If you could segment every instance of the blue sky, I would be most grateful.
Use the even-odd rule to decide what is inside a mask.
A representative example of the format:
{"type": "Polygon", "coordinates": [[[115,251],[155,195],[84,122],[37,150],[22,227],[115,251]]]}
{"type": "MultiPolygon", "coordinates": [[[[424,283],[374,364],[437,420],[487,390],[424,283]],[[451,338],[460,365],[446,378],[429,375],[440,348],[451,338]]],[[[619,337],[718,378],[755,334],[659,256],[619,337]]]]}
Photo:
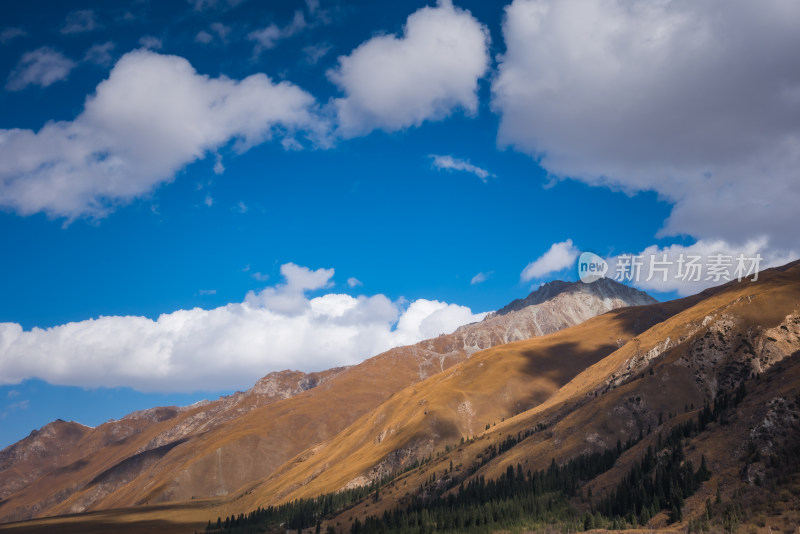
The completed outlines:
{"type": "MultiPolygon", "coordinates": [[[[58,417],[93,425],[153,405],[189,403],[247,387],[266,373],[288,367],[310,370],[355,362],[397,344],[411,343],[481,317],[553,278],[577,279],[577,251],[592,251],[612,261],[620,254],[761,254],[764,268],[798,258],[797,208],[800,197],[800,66],[793,5],[704,2],[659,4],[590,1],[485,3],[261,2],[250,0],[144,2],[31,2],[0,7],[0,237],[5,253],[0,266],[0,448],[58,417]]],[[[664,300],[715,284],[671,280],[634,283],[664,300]]]]}

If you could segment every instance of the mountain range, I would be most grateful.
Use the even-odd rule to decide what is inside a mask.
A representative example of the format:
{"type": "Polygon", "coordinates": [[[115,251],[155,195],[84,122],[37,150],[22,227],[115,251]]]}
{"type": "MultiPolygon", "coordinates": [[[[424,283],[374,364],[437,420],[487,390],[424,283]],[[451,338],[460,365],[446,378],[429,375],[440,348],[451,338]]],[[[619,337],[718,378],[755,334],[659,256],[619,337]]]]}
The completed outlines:
{"type": "MultiPolygon", "coordinates": [[[[757,281],[732,282],[683,299],[660,303],[643,293],[605,278],[593,283],[552,282],[477,322],[412,346],[396,348],[353,366],[312,373],[288,371],[268,374],[247,391],[186,407],[155,407],[91,429],[74,422],[55,421],[0,452],[0,522],[0,530],[23,532],[49,528],[101,531],[113,522],[115,531],[197,531],[231,516],[245,528],[247,517],[266,526],[277,511],[258,515],[265,507],[298,502],[310,510],[297,526],[327,528],[342,532],[387,522],[400,510],[412,518],[416,508],[455,506],[475,488],[494,504],[484,481],[510,484],[536,480],[536,472],[549,469],[543,480],[560,480],[558,466],[584,465],[561,493],[548,494],[549,501],[570,510],[563,525],[608,526],[614,521],[665,529],[727,522],[786,529],[800,519],[797,497],[799,465],[789,459],[800,434],[800,262],[760,273],[757,281]],[[639,502],[619,488],[644,479],[645,466],[658,473],[684,473],[692,482],[655,500],[639,502]],[[339,505],[314,512],[320,494],[339,505]],[[770,491],[782,496],[778,500],[766,498],[770,491]]],[[[511,520],[494,518],[499,528],[511,520]]]]}

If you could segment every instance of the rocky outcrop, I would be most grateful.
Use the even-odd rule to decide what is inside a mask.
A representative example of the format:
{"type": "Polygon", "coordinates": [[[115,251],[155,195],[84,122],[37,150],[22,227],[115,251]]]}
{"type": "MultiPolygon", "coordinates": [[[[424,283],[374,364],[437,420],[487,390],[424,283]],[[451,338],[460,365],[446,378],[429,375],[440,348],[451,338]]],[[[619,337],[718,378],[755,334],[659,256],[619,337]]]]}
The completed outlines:
{"type": "Polygon", "coordinates": [[[554,281],[544,284],[525,298],[516,300],[497,311],[486,316],[482,321],[462,326],[451,334],[424,341],[414,346],[420,350],[443,355],[462,352],[467,355],[499,345],[549,334],[581,323],[591,318],[618,308],[651,304],[658,302],[648,294],[606,278],[591,283],[554,281]]]}

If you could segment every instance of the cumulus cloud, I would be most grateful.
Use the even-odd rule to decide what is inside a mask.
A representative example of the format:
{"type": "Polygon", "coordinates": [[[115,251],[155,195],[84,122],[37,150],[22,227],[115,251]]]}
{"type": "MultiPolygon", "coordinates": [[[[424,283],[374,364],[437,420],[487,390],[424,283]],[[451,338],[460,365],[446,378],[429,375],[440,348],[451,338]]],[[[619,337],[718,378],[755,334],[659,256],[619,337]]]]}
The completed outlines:
{"type": "Polygon", "coordinates": [[[346,56],[339,57],[338,66],[328,72],[328,76],[346,95],[333,101],[342,136],[349,137],[365,134],[375,129],[393,131],[419,125],[426,120],[440,120],[458,109],[462,109],[468,113],[476,112],[478,104],[477,92],[478,81],[487,71],[489,63],[488,47],[489,37],[488,30],[467,11],[454,7],[449,0],[441,0],[436,7],[423,7],[408,17],[402,36],[390,35],[379,35],[362,44],[346,56]]]}
{"type": "Polygon", "coordinates": [[[47,87],[58,81],[66,80],[69,74],[76,65],[76,63],[59,52],[47,46],[27,52],[22,56],[14,71],[10,74],[5,88],[10,91],[19,91],[31,85],[37,85],[43,87],[47,87]]]}
{"type": "Polygon", "coordinates": [[[329,293],[311,298],[306,293],[330,287],[333,269],[312,269],[286,263],[281,269],[286,282],[247,295],[244,301],[209,310],[195,308],[162,315],[155,320],[143,317],[102,317],[48,328],[25,331],[16,323],[0,323],[0,384],[12,384],[35,376],[54,384],[94,387],[128,386],[143,391],[187,391],[244,388],[268,372],[286,368],[313,370],[354,363],[395,346],[404,345],[451,331],[463,324],[480,320],[486,314],[474,314],[466,307],[421,298],[405,307],[383,295],[353,297],[345,294],[329,293]]]}
{"type": "Polygon", "coordinates": [[[495,176],[485,169],[478,167],[465,160],[448,155],[431,155],[428,157],[432,158],[432,167],[436,169],[450,171],[461,171],[473,174],[486,184],[488,177],[495,176]]]}
{"type": "Polygon", "coordinates": [[[527,282],[534,279],[541,279],[552,273],[571,267],[574,263],[579,253],[578,249],[574,246],[571,239],[567,239],[566,241],[553,244],[547,252],[524,268],[520,276],[521,282],[527,282]]]}
{"type": "Polygon", "coordinates": [[[24,215],[40,212],[71,219],[83,215],[101,217],[115,206],[150,192],[159,184],[170,181],[179,169],[233,141],[233,150],[240,152],[269,139],[293,137],[300,129],[308,135],[322,132],[314,97],[289,82],[276,83],[264,74],[255,74],[238,81],[225,77],[213,78],[197,73],[184,58],[139,50],[124,55],[113,68],[109,76],[86,101],[83,112],[73,121],[49,122],[37,132],[25,129],[0,129],[0,206],[13,209],[24,215]]]}
{"type": "Polygon", "coordinates": [[[249,292],[245,301],[256,307],[265,307],[287,315],[298,315],[308,310],[310,305],[305,296],[306,292],[329,287],[331,279],[334,273],[334,269],[319,269],[315,271],[290,263],[281,266],[281,273],[287,282],[263,290],[259,293],[249,292]]]}
{"type": "Polygon", "coordinates": [[[675,205],[660,235],[667,236],[686,234],[705,241],[723,240],[738,247],[766,235],[769,247],[784,251],[800,248],[800,235],[796,231],[800,185],[800,55],[789,52],[800,49],[800,33],[793,22],[800,19],[800,4],[778,0],[759,2],[706,0],[687,2],[652,2],[645,0],[515,0],[506,9],[503,30],[507,52],[500,58],[497,76],[493,83],[493,106],[502,115],[498,141],[533,155],[555,177],[577,179],[593,185],[608,186],[630,192],[653,190],[675,205]]]}
{"type": "Polygon", "coordinates": [[[99,28],[99,24],[95,12],[92,10],[89,9],[85,10],[80,10],[72,12],[67,16],[64,26],[61,29],[61,33],[65,35],[72,34],[89,32],[99,28]]]}

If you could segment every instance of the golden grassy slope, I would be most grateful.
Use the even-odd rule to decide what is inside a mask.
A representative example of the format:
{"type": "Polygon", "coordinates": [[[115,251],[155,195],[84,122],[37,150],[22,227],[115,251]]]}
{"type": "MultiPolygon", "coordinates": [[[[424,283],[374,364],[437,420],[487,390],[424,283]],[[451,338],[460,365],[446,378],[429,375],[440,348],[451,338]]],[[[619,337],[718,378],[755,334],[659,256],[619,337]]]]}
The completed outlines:
{"type": "MultiPolygon", "coordinates": [[[[658,427],[658,413],[683,413],[685,404],[699,405],[716,394],[719,383],[741,371],[740,364],[766,369],[800,348],[797,326],[786,318],[800,310],[800,262],[783,268],[762,273],[759,283],[733,283],[687,299],[612,312],[556,334],[487,350],[422,382],[382,393],[386,401],[376,408],[342,415],[353,402],[361,406],[374,399],[374,384],[397,372],[391,360],[375,360],[361,374],[353,374],[342,387],[317,388],[304,393],[309,411],[281,400],[269,410],[256,410],[228,429],[229,436],[216,435],[194,447],[198,453],[186,461],[205,461],[217,453],[214,443],[241,445],[242,438],[256,433],[267,434],[277,428],[289,436],[294,422],[330,412],[333,426],[351,418],[352,424],[319,445],[306,450],[264,480],[246,485],[236,496],[214,502],[213,509],[203,509],[196,525],[209,519],[291,499],[336,490],[397,467],[473,435],[479,436],[392,482],[378,503],[364,502],[334,520],[343,524],[356,515],[374,514],[397,505],[435,472],[440,480],[451,463],[468,467],[488,446],[546,421],[549,426],[480,469],[476,476],[496,477],[509,464],[523,463],[528,470],[545,467],[553,457],[560,462],[582,452],[603,449],[647,426],[658,427]],[[748,339],[759,357],[748,356],[739,339],[748,339]],[[709,347],[720,334],[719,350],[709,347]],[[485,432],[485,423],[498,422],[485,432]],[[267,417],[277,416],[277,426],[267,417]]],[[[717,437],[698,441],[695,457],[704,451],[713,462],[714,484],[735,464],[726,464],[743,436],[727,428],[717,437]]],[[[622,457],[617,467],[594,482],[595,494],[613,485],[648,440],[622,457]]],[[[762,415],[757,409],[772,391],[766,388],[743,404],[741,433],[762,415]]],[[[798,375],[786,372],[782,379],[787,392],[797,391],[798,375]]],[[[167,494],[167,489],[153,485],[153,495],[167,494]]],[[[187,509],[211,505],[187,501],[187,509]]],[[[698,505],[690,500],[689,518],[698,505]]],[[[149,515],[153,507],[141,508],[149,515]]]]}
{"type": "MultiPolygon", "coordinates": [[[[571,290],[546,302],[547,311],[528,309],[460,328],[453,334],[440,336],[409,347],[393,349],[356,366],[317,373],[327,380],[313,389],[280,400],[303,373],[276,373],[277,389],[260,380],[254,389],[268,394],[239,394],[190,409],[161,409],[165,420],[152,420],[153,411],[89,430],[70,446],[63,431],[40,450],[65,449],[42,461],[19,461],[0,475],[0,520],[6,520],[225,495],[264,478],[297,454],[329,439],[400,390],[466,359],[469,352],[527,332],[554,331],[613,306],[621,306],[626,299],[647,300],[647,296],[628,288],[607,287],[605,292],[571,284],[562,284],[571,290]]],[[[524,410],[539,399],[520,399],[513,411],[524,410]]],[[[510,390],[509,399],[518,393],[510,390]]]]}
{"type": "Polygon", "coordinates": [[[475,354],[467,361],[397,393],[379,407],[362,417],[330,441],[304,452],[256,487],[249,488],[243,501],[253,507],[266,503],[275,503],[337,490],[352,484],[365,483],[362,477],[371,478],[400,469],[411,462],[470,436],[484,433],[485,426],[533,408],[551,397],[583,370],[605,358],[638,332],[691,304],[691,299],[681,302],[629,308],[608,313],[577,326],[550,335],[500,346],[475,354]]]}
{"type": "MultiPolygon", "coordinates": [[[[124,440],[107,443],[108,436],[101,432],[92,432],[61,459],[62,466],[0,502],[0,517],[10,520],[44,514],[53,515],[81,512],[90,506],[94,509],[113,508],[167,501],[189,500],[195,496],[227,494],[245,483],[261,478],[308,446],[330,438],[361,415],[379,404],[395,391],[420,380],[420,370],[429,364],[427,355],[417,353],[412,346],[391,351],[342,372],[319,386],[294,397],[257,407],[247,406],[244,414],[204,432],[191,434],[161,458],[156,458],[141,472],[135,470],[131,479],[104,496],[103,475],[144,450],[155,436],[166,433],[208,409],[202,406],[180,413],[177,417],[154,424],[141,424],[124,440]],[[63,499],[64,488],[78,488],[68,498],[63,499]]],[[[466,356],[461,353],[439,358],[436,372],[466,356]]]]}
{"type": "MultiPolygon", "coordinates": [[[[763,369],[785,358],[793,373],[774,372],[785,388],[783,393],[762,385],[740,408],[742,424],[718,428],[715,434],[702,436],[689,456],[698,466],[700,454],[706,454],[716,477],[698,495],[687,502],[687,519],[697,515],[710,491],[722,480],[728,495],[737,489],[738,452],[763,413],[758,408],[775,395],[783,394],[795,396],[800,393],[800,358],[789,358],[800,346],[800,265],[796,262],[784,268],[763,273],[759,283],[731,284],[673,304],[686,307],[671,317],[633,338],[619,349],[582,371],[545,401],[534,408],[500,423],[475,441],[467,443],[404,476],[382,492],[380,503],[363,502],[334,520],[346,525],[353,517],[379,513],[394,507],[435,473],[437,479],[443,479],[450,464],[468,466],[491,444],[497,444],[509,434],[515,435],[542,422],[551,424],[546,431],[537,433],[480,469],[474,476],[498,477],[508,465],[523,464],[524,468],[534,470],[546,467],[554,457],[559,463],[581,453],[613,447],[619,437],[623,442],[649,426],[660,431],[688,416],[682,414],[658,429],[658,413],[683,414],[685,405],[701,406],[705,398],[714,398],[718,381],[729,371],[738,372],[734,363],[741,361],[763,369]],[[731,344],[727,358],[720,358],[714,369],[699,370],[697,349],[715,325],[729,319],[733,321],[725,335],[730,341],[749,336],[760,358],[737,351],[738,342],[731,344]],[[649,366],[653,366],[655,374],[649,375],[649,366]]],[[[624,455],[614,469],[593,483],[594,496],[614,485],[633,461],[639,458],[652,436],[624,455]]],[[[558,334],[564,337],[591,325],[591,321],[558,334]]],[[[536,340],[539,344],[549,344],[554,335],[536,340]]],[[[599,323],[614,314],[607,314],[592,321],[599,323]]],[[[450,371],[453,376],[472,361],[450,371]]],[[[499,355],[505,347],[494,349],[499,355]]]]}

